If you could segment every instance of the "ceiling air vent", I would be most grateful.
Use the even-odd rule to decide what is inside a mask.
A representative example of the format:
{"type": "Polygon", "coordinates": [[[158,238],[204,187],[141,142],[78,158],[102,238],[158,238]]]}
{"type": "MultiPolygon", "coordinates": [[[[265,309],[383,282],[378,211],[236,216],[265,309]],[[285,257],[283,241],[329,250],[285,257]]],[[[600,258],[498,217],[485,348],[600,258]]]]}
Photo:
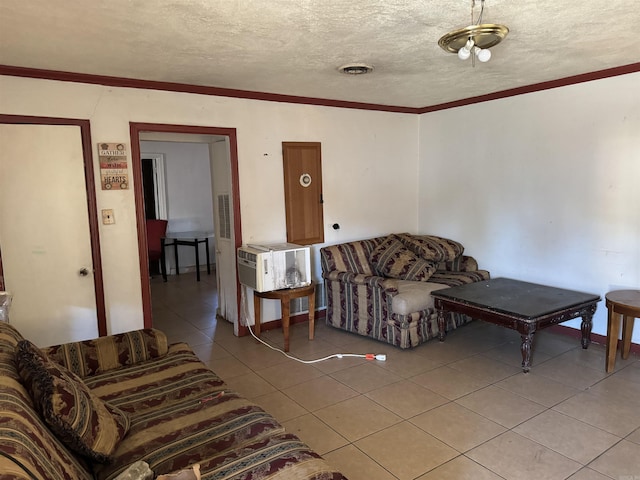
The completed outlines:
{"type": "Polygon", "coordinates": [[[373,66],[362,63],[354,63],[352,64],[347,64],[340,67],[337,69],[342,73],[352,75],[361,75],[369,73],[373,71],[373,66]]]}

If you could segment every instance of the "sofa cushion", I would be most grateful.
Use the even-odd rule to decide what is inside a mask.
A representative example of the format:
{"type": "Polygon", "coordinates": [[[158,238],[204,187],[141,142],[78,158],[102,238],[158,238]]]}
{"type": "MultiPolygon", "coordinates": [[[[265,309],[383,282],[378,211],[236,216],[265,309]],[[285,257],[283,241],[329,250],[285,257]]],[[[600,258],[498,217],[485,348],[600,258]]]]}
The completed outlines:
{"type": "Polygon", "coordinates": [[[461,255],[464,251],[463,245],[458,242],[448,239],[436,236],[429,235],[421,236],[405,234],[399,234],[398,237],[403,244],[421,258],[436,263],[444,262],[453,260],[461,255]]]}
{"type": "Polygon", "coordinates": [[[62,366],[50,361],[40,349],[26,339],[18,343],[16,354],[18,372],[31,396],[37,411],[57,437],[71,449],[97,462],[104,462],[108,461],[116,446],[129,430],[129,417],[119,409],[103,401],[92,393],[77,376],[62,366]]]}
{"type": "Polygon", "coordinates": [[[65,367],[82,378],[113,369],[117,369],[130,365],[134,365],[144,361],[166,355],[168,347],[166,335],[161,331],[154,329],[143,329],[82,341],[67,343],[62,345],[52,346],[42,349],[49,359],[65,367]]]}
{"type": "Polygon", "coordinates": [[[399,280],[397,286],[398,290],[398,294],[393,297],[392,302],[392,311],[397,314],[404,315],[408,315],[420,311],[434,308],[434,301],[431,292],[441,289],[448,288],[448,285],[429,282],[422,282],[399,280]]]}
{"type": "Polygon", "coordinates": [[[397,236],[393,235],[389,235],[385,241],[384,241],[373,250],[370,257],[370,261],[377,273],[381,276],[404,280],[421,281],[427,281],[436,270],[436,264],[420,258],[403,244],[397,236]]]}

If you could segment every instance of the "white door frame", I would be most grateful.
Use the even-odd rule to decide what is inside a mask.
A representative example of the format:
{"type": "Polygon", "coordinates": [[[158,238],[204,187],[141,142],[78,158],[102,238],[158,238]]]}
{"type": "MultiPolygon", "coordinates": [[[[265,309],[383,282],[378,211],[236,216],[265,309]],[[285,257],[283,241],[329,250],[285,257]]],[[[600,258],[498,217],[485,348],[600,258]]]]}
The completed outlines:
{"type": "MultiPolygon", "coordinates": [[[[140,132],[180,133],[185,134],[227,136],[229,145],[230,162],[234,241],[234,252],[242,243],[238,166],[237,133],[235,128],[144,123],[130,122],[133,187],[135,199],[138,234],[138,242],[144,327],[150,329],[153,325],[151,302],[151,291],[149,279],[146,231],[145,224],[144,199],[142,184],[142,176],[140,142],[140,132]]],[[[240,313],[240,286],[236,271],[235,275],[236,301],[235,307],[236,315],[240,313]]],[[[247,327],[241,326],[238,331],[239,336],[247,334],[247,327]]]]}

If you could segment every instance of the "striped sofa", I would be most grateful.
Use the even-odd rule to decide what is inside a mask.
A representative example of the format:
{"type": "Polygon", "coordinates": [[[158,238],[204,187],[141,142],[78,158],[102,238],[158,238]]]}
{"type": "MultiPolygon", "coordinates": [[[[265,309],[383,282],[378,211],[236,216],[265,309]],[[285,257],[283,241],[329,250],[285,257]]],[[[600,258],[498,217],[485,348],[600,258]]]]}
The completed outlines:
{"type": "MultiPolygon", "coordinates": [[[[259,407],[227,388],[221,379],[203,364],[185,343],[169,345],[163,332],[150,329],[42,349],[32,348],[12,325],[0,321],[0,479],[75,480],[113,480],[135,462],[144,460],[156,475],[172,473],[199,463],[202,479],[296,479],[337,480],[345,478],[295,436],[286,432],[276,420],[259,407]],[[54,433],[47,417],[37,410],[42,402],[29,388],[29,380],[24,379],[25,358],[34,359],[54,370],[65,372],[66,378],[78,380],[98,400],[126,417],[128,430],[105,461],[97,462],[73,451],[65,439],[54,433]]],[[[81,417],[84,412],[80,402],[65,412],[81,417]]],[[[64,395],[53,402],[54,408],[66,408],[64,395]]],[[[97,430],[96,439],[104,443],[107,430],[97,430]]]]}
{"type": "MultiPolygon", "coordinates": [[[[464,248],[457,242],[439,237],[426,235],[392,234],[386,236],[328,246],[320,249],[322,273],[325,282],[327,299],[326,322],[331,326],[388,343],[401,348],[411,348],[438,336],[439,330],[431,292],[435,290],[489,279],[489,271],[479,269],[475,258],[463,254],[464,248]]],[[[458,314],[450,314],[445,325],[448,331],[469,322],[472,318],[458,314]]]]}

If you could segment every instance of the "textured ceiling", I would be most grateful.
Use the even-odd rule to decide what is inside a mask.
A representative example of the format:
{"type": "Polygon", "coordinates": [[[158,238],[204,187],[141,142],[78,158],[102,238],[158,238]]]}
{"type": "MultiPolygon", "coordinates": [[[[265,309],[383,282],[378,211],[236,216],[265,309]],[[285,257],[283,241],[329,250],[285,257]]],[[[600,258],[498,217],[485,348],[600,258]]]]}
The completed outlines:
{"type": "Polygon", "coordinates": [[[444,52],[436,43],[444,33],[470,24],[470,0],[86,0],[0,0],[0,64],[13,66],[217,87],[324,99],[419,108],[640,62],[640,50],[637,46],[637,32],[640,21],[639,0],[542,0],[536,1],[486,0],[484,22],[506,24],[511,30],[506,40],[492,49],[493,58],[486,64],[459,61],[456,55],[444,52]],[[362,76],[341,75],[337,69],[341,64],[363,62],[375,66],[374,73],[362,76]]]}

